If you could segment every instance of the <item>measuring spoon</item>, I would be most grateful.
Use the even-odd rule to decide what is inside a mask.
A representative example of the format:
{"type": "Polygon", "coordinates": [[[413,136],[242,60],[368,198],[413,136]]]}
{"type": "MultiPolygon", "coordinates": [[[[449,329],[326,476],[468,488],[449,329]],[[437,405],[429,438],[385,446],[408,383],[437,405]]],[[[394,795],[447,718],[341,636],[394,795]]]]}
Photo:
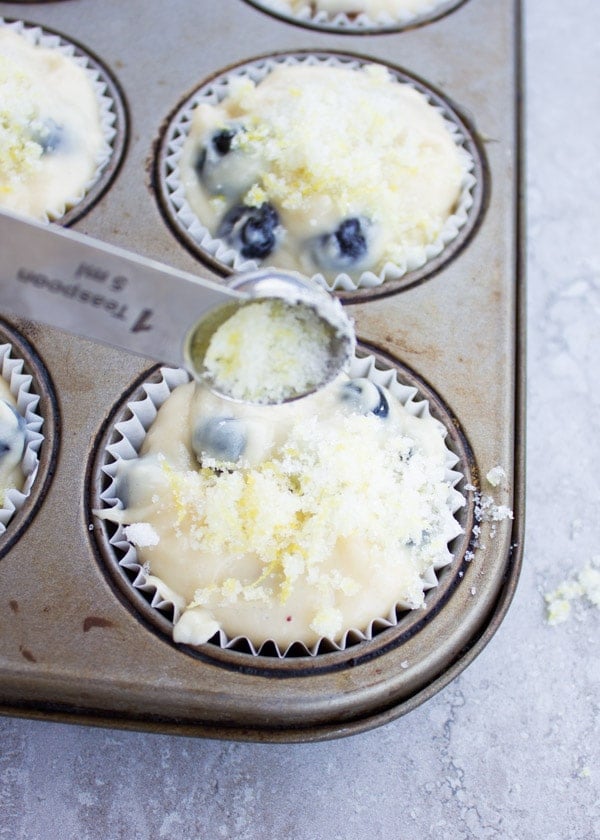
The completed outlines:
{"type": "MultiPolygon", "coordinates": [[[[355,340],[352,326],[340,303],[323,289],[296,274],[268,269],[237,275],[224,286],[59,226],[33,221],[0,210],[0,311],[47,324],[82,337],[120,348],[161,362],[185,366],[196,379],[206,381],[204,355],[214,331],[239,308],[257,300],[276,299],[295,306],[304,307],[326,324],[329,337],[330,363],[323,372],[323,380],[305,393],[315,391],[335,378],[347,364],[353,352],[355,340]]],[[[294,399],[306,394],[293,393],[294,399]]],[[[219,392],[211,382],[208,387],[219,392]]]]}

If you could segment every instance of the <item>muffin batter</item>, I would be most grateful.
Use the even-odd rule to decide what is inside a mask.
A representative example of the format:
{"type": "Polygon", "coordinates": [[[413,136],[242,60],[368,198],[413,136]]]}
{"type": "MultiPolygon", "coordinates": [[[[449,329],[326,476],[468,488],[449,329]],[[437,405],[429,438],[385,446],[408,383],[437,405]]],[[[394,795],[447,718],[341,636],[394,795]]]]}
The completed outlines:
{"type": "Polygon", "coordinates": [[[289,0],[269,0],[264,4],[279,10],[285,9],[295,13],[308,6],[314,13],[321,12],[326,12],[332,15],[342,13],[350,15],[365,14],[372,18],[382,13],[394,18],[401,18],[409,14],[415,16],[429,11],[440,5],[443,0],[289,0]]]}
{"type": "Polygon", "coordinates": [[[198,104],[180,162],[181,178],[189,204],[211,234],[229,244],[244,259],[333,278],[343,272],[356,277],[366,270],[379,271],[386,263],[400,264],[435,240],[458,203],[469,157],[455,142],[441,114],[414,87],[394,80],[385,67],[371,64],[360,69],[305,65],[279,65],[256,86],[249,78],[233,77],[228,95],[219,105],[198,104]]]}
{"type": "Polygon", "coordinates": [[[125,509],[102,510],[99,516],[129,525],[125,533],[138,548],[138,561],[148,565],[151,582],[158,580],[184,612],[174,628],[174,640],[200,645],[221,629],[230,637],[245,636],[256,645],[273,638],[282,650],[296,640],[311,645],[323,637],[339,640],[350,627],[365,630],[373,619],[387,616],[397,603],[415,609],[424,603],[422,576],[427,569],[451,562],[448,544],[461,530],[450,508],[456,493],[447,481],[445,429],[431,417],[413,417],[390,392],[367,379],[350,379],[345,374],[325,388],[297,402],[267,407],[228,402],[191,383],[176,388],[166,400],[146,436],[138,459],[120,462],[116,489],[125,509]]]}
{"type": "Polygon", "coordinates": [[[80,66],[57,50],[35,46],[9,27],[0,27],[0,206],[16,213],[42,220],[57,218],[82,197],[96,170],[97,164],[104,151],[104,142],[96,94],[84,70],[80,66]]]}

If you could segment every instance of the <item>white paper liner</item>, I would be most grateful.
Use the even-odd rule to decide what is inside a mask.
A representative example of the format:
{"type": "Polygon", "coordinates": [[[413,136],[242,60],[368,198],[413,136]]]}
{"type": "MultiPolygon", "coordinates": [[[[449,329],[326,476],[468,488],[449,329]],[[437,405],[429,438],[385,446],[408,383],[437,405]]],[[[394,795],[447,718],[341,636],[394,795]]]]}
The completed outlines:
{"type": "MultiPolygon", "coordinates": [[[[271,267],[268,263],[245,259],[225,242],[213,236],[189,205],[180,177],[179,168],[183,147],[188,136],[195,107],[202,103],[216,105],[225,98],[228,92],[228,79],[234,76],[248,77],[257,84],[279,64],[340,67],[358,69],[369,62],[335,56],[311,55],[284,55],[268,58],[236,68],[216,78],[195,92],[178,110],[168,126],[165,137],[166,147],[163,184],[168,212],[181,231],[209,256],[236,272],[242,272],[271,267]]],[[[465,146],[466,137],[448,112],[429,97],[425,88],[415,87],[441,115],[464,160],[464,171],[459,199],[454,213],[448,218],[436,239],[426,246],[409,248],[402,263],[386,263],[378,272],[364,271],[357,280],[346,273],[340,273],[332,281],[317,272],[311,279],[329,290],[354,291],[361,288],[372,288],[392,280],[397,280],[409,272],[420,268],[441,254],[445,247],[455,239],[468,220],[470,211],[474,203],[473,191],[477,181],[473,173],[475,163],[465,146]]],[[[402,84],[410,84],[410,80],[398,79],[402,84]]]]}
{"type": "Polygon", "coordinates": [[[33,45],[56,50],[82,68],[89,79],[95,93],[99,110],[100,123],[104,141],[96,157],[94,174],[81,188],[79,192],[67,198],[62,202],[46,210],[46,220],[58,221],[70,209],[81,202],[100,178],[114,151],[114,141],[117,134],[114,102],[102,68],[80,48],[69,42],[61,36],[47,32],[39,26],[28,24],[22,21],[6,21],[0,16],[0,25],[15,31],[33,45]]]}
{"type": "Polygon", "coordinates": [[[256,5],[266,10],[275,12],[291,20],[309,24],[313,26],[326,28],[327,30],[338,29],[344,32],[362,32],[366,31],[398,29],[426,21],[428,17],[448,5],[447,0],[431,0],[427,3],[417,12],[405,10],[399,10],[395,15],[384,11],[379,12],[372,16],[363,12],[351,17],[345,12],[332,13],[327,11],[313,11],[309,2],[304,3],[295,11],[280,0],[252,0],[256,5]]]}
{"type": "MultiPolygon", "coordinates": [[[[107,463],[101,468],[110,481],[100,497],[106,508],[123,508],[122,502],[117,498],[115,479],[120,462],[137,458],[146,433],[156,417],[158,410],[174,388],[189,381],[189,375],[182,369],[160,368],[161,381],[143,384],[145,398],[127,403],[131,418],[114,424],[120,439],[106,447],[107,463]]],[[[301,649],[306,655],[315,656],[324,649],[341,651],[361,641],[371,640],[380,630],[398,625],[397,611],[415,609],[410,603],[398,601],[386,616],[374,618],[364,630],[348,629],[337,643],[323,637],[310,646],[298,641],[287,645],[283,651],[273,639],[267,639],[258,647],[247,638],[240,636],[229,638],[223,630],[218,630],[218,645],[224,649],[238,648],[242,644],[254,655],[260,655],[266,645],[272,646],[279,658],[285,657],[292,647],[296,650],[301,649]]],[[[187,603],[158,578],[150,574],[149,569],[138,561],[136,549],[126,538],[125,526],[118,524],[109,542],[122,556],[118,563],[134,576],[132,586],[147,595],[153,608],[162,611],[172,611],[175,625],[187,603]]],[[[369,356],[361,358],[354,357],[348,374],[354,378],[365,377],[390,391],[413,416],[432,419],[427,399],[416,401],[418,389],[398,383],[395,369],[382,370],[377,368],[374,357],[369,356]]],[[[449,487],[449,508],[454,515],[465,503],[464,495],[455,488],[463,477],[462,473],[454,469],[459,458],[447,448],[445,481],[449,487]]],[[[451,563],[453,559],[450,555],[428,569],[422,576],[423,591],[427,591],[438,585],[437,571],[451,563]]]]}
{"type": "Polygon", "coordinates": [[[43,419],[36,411],[40,397],[32,391],[33,376],[22,373],[24,361],[11,356],[13,348],[10,343],[0,344],[0,373],[7,383],[16,402],[16,409],[26,422],[25,446],[21,463],[21,468],[25,479],[22,489],[11,488],[6,491],[0,513],[0,535],[4,534],[12,517],[24,504],[30,493],[39,469],[39,459],[38,454],[44,437],[41,431],[43,419]]]}

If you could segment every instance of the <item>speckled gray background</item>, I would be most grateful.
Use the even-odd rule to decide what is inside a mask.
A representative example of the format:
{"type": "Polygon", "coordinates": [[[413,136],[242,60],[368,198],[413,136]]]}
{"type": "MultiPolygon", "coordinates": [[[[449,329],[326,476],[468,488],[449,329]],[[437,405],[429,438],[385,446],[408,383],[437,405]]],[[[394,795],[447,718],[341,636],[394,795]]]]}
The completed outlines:
{"type": "Polygon", "coordinates": [[[599,554],[600,438],[600,6],[595,0],[524,0],[526,13],[528,200],[528,445],[527,536],[522,578],[509,614],[489,646],[459,678],[429,702],[402,719],[364,735],[313,745],[251,745],[120,732],[0,718],[0,839],[5,840],[81,840],[145,838],[336,840],[506,838],[510,840],[591,840],[600,836],[600,610],[578,603],[570,620],[552,628],[545,623],[543,595],[599,554]]]}

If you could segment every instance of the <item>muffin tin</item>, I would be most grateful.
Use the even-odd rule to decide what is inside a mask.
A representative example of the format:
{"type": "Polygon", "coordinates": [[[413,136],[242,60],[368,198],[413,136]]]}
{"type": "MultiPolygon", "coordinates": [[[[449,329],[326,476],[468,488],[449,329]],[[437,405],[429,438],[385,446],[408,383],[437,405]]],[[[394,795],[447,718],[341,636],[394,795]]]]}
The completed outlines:
{"type": "Polygon", "coordinates": [[[520,5],[477,0],[451,5],[446,15],[413,29],[384,34],[321,31],[268,14],[245,0],[179,3],[176,13],[154,0],[0,3],[0,16],[38,24],[80,44],[109,70],[123,96],[122,165],[84,215],[63,220],[82,232],[217,281],[226,269],[200,259],[168,220],[162,195],[161,142],[175,108],[208,79],[257,56],[329,51],[388,64],[440,93],[468,128],[478,155],[479,204],[475,221],[455,249],[402,284],[339,292],[355,321],[361,348],[429,400],[432,411],[447,427],[450,447],[457,453],[467,502],[461,520],[465,533],[455,544],[457,559],[427,596],[427,609],[401,616],[397,625],[346,648],[284,658],[217,647],[189,650],[170,641],[167,622],[111,561],[107,535],[92,512],[105,482],[98,458],[127,399],[158,373],[150,362],[30,322],[6,318],[6,326],[44,373],[37,376],[45,434],[31,504],[23,506],[0,539],[0,711],[9,714],[214,737],[275,741],[318,740],[362,731],[408,712],[444,686],[474,658],[497,629],[514,592],[521,560],[523,525],[523,377],[519,101],[520,5]],[[506,481],[492,487],[485,475],[498,464],[506,471],[506,481]],[[481,494],[493,497],[494,508],[481,503],[481,494]]]}

